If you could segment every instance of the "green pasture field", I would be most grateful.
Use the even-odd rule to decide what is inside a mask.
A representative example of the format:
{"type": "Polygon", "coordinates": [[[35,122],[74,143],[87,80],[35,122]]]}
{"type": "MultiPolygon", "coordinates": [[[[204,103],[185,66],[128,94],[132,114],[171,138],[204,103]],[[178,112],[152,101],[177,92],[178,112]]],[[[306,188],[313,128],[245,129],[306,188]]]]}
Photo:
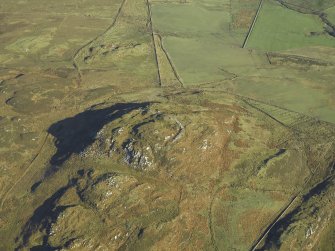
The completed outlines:
{"type": "MultiPolygon", "coordinates": [[[[152,3],[152,11],[154,27],[155,32],[162,36],[162,41],[171,57],[186,85],[197,83],[216,81],[232,78],[233,74],[228,69],[236,67],[243,68],[246,66],[253,66],[254,62],[247,51],[240,49],[247,31],[246,26],[242,29],[232,29],[232,16],[230,10],[230,1],[197,1],[185,4],[168,3],[152,3]],[[240,34],[244,31],[244,36],[240,34]]],[[[245,9],[255,11],[256,2],[253,5],[246,5],[245,9]]],[[[235,3],[235,9],[237,9],[237,3],[235,3]]]]}
{"type": "MultiPolygon", "coordinates": [[[[222,87],[242,95],[266,101],[299,112],[312,115],[326,121],[333,122],[335,117],[331,69],[323,69],[324,73],[320,73],[319,69],[310,69],[306,75],[306,65],[291,67],[288,62],[281,65],[269,66],[263,51],[275,51],[280,50],[285,56],[294,55],[332,64],[335,62],[331,52],[335,46],[335,39],[323,33],[323,25],[320,19],[315,15],[304,14],[285,8],[273,1],[265,1],[246,49],[241,49],[242,39],[238,40],[233,28],[234,13],[239,13],[238,6],[242,10],[254,10],[259,2],[254,2],[243,9],[246,3],[241,1],[234,3],[232,12],[227,6],[227,2],[219,3],[215,1],[206,1],[196,1],[185,4],[153,2],[152,7],[153,23],[155,32],[161,35],[163,44],[185,86],[191,86],[207,83],[220,83],[222,87]],[[311,32],[319,32],[319,35],[310,35],[311,32]]],[[[245,29],[234,29],[241,31],[246,35],[245,29]]]]}
{"type": "Polygon", "coordinates": [[[334,69],[332,68],[321,73],[317,70],[311,70],[303,76],[298,69],[279,68],[277,69],[268,69],[263,71],[259,71],[257,75],[240,77],[231,82],[225,82],[221,84],[222,87],[232,91],[241,95],[268,102],[272,104],[315,117],[322,120],[335,123],[335,117],[334,88],[332,79],[334,69]]]}
{"type": "Polygon", "coordinates": [[[166,37],[164,42],[176,65],[182,77],[186,84],[204,83],[214,81],[218,81],[233,78],[235,75],[226,68],[242,68],[249,65],[253,65],[254,61],[249,57],[248,52],[238,48],[232,48],[228,45],[221,44],[219,39],[207,37],[200,39],[173,37],[166,37]],[[193,52],[197,50],[197,54],[193,52]]]}
{"type": "Polygon", "coordinates": [[[225,9],[223,4],[216,4],[215,8],[207,9],[198,2],[185,5],[179,4],[153,4],[152,9],[154,26],[155,32],[161,35],[164,44],[168,52],[171,56],[185,84],[197,82],[201,82],[211,80],[219,80],[225,78],[225,72],[220,71],[220,64],[224,59],[223,53],[217,54],[218,51],[223,51],[228,44],[224,29],[228,29],[227,25],[230,19],[228,9],[225,9]],[[217,56],[215,57],[212,56],[213,51],[217,56]],[[226,27],[222,26],[226,23],[226,27]]]}
{"type": "Polygon", "coordinates": [[[249,48],[253,48],[265,51],[276,51],[302,47],[306,47],[319,45],[331,47],[335,47],[335,39],[326,33],[324,31],[323,24],[319,18],[315,15],[303,14],[286,8],[274,1],[265,1],[253,31],[250,37],[247,47],[249,48]]]}
{"type": "Polygon", "coordinates": [[[331,23],[332,22],[334,25],[335,23],[335,7],[332,7],[326,10],[325,9],[325,13],[327,14],[327,17],[331,23]]]}
{"type": "Polygon", "coordinates": [[[283,2],[286,4],[290,5],[293,8],[300,11],[308,13],[308,12],[323,11],[335,5],[334,1],[332,0],[284,0],[283,2]]]}

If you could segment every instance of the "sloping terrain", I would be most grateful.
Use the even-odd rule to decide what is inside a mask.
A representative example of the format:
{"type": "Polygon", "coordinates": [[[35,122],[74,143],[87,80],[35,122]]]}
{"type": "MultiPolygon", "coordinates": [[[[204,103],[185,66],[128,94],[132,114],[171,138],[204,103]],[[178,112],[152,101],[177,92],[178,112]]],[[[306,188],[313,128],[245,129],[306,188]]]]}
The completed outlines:
{"type": "Polygon", "coordinates": [[[170,62],[184,86],[209,86],[218,84],[227,91],[266,101],[275,105],[306,114],[310,114],[323,120],[334,123],[335,119],[333,76],[335,61],[331,56],[334,52],[335,40],[332,35],[332,26],[325,23],[325,14],[319,13],[302,13],[283,4],[278,1],[250,1],[207,1],[196,0],[189,2],[159,1],[152,1],[152,16],[154,32],[159,35],[159,39],[170,62]]]}
{"type": "Polygon", "coordinates": [[[334,250],[335,93],[334,76],[335,61],[334,48],[335,38],[331,35],[333,6],[332,1],[262,1],[246,0],[230,1],[200,0],[184,1],[86,0],[48,2],[20,0],[16,3],[0,0],[0,38],[3,45],[0,49],[0,216],[0,250],[324,250],[334,250]],[[287,23],[279,25],[284,16],[287,23]]]}

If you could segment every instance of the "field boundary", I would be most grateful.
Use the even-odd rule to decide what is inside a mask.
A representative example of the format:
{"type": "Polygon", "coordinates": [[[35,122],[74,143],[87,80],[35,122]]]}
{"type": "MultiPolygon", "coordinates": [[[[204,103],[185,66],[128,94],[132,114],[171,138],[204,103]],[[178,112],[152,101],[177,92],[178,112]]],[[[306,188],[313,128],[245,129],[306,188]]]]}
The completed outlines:
{"type": "Polygon", "coordinates": [[[259,15],[263,5],[264,1],[265,0],[260,0],[260,2],[254,18],[252,23],[250,27],[247,35],[243,43],[242,48],[245,48],[247,44],[251,34],[257,21],[259,15]]]}
{"type": "MultiPolygon", "coordinates": [[[[306,179],[305,183],[299,191],[291,197],[291,199],[287,205],[281,210],[280,210],[278,214],[274,219],[265,229],[261,235],[255,241],[250,249],[250,251],[255,251],[262,241],[267,237],[269,233],[273,228],[282,218],[291,207],[297,199],[299,199],[302,195],[303,197],[303,193],[307,188],[307,186],[310,182],[314,176],[314,175],[319,168],[320,168],[321,164],[319,161],[315,168],[311,171],[311,175],[306,179]]],[[[326,156],[329,151],[329,148],[328,151],[325,151],[322,157],[322,159],[326,157],[326,156]]],[[[316,184],[312,185],[312,187],[316,184]]],[[[326,179],[328,178],[327,176],[326,179]]]]}
{"type": "Polygon", "coordinates": [[[78,86],[82,81],[82,74],[79,66],[77,62],[76,61],[77,56],[79,55],[82,50],[95,41],[100,37],[104,35],[110,30],[114,27],[118,19],[127,0],[122,0],[122,1],[118,10],[113,20],[112,24],[109,25],[105,31],[99,34],[94,38],[89,41],[80,47],[75,53],[72,58],[72,63],[78,75],[77,76],[78,86]]]}
{"type": "Polygon", "coordinates": [[[179,75],[175,65],[174,64],[172,60],[165,47],[164,48],[163,40],[162,36],[158,33],[154,33],[154,35],[157,35],[160,41],[159,40],[161,48],[165,55],[170,65],[174,75],[179,82],[182,88],[184,85],[184,84],[180,76],[179,75]]]}
{"type": "Polygon", "coordinates": [[[149,0],[146,0],[146,3],[148,11],[148,24],[150,31],[151,34],[153,47],[155,60],[157,68],[158,80],[158,84],[161,88],[162,83],[161,78],[161,76],[159,64],[157,53],[157,49],[156,47],[154,34],[152,22],[152,17],[151,6],[149,2],[149,0]]]}

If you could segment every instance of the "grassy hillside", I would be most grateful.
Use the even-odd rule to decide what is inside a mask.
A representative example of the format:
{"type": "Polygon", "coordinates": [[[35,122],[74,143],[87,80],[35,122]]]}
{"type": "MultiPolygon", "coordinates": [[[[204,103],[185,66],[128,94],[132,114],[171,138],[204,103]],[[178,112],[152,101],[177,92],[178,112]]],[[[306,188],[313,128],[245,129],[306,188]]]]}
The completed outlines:
{"type": "MultiPolygon", "coordinates": [[[[107,250],[251,250],[258,248],[268,250],[332,250],[334,229],[335,111],[335,55],[334,38],[325,34],[321,16],[305,14],[286,8],[274,1],[265,1],[254,28],[250,30],[259,4],[259,0],[151,0],[125,0],[121,1],[99,0],[48,1],[34,0],[0,1],[0,101],[0,250],[77,250],[84,251],[107,250]],[[242,46],[248,34],[252,34],[246,49],[242,46]]],[[[324,9],[331,20],[334,8],[324,9]]]]}
{"type": "Polygon", "coordinates": [[[334,24],[335,24],[335,7],[332,7],[326,10],[325,11],[326,14],[328,19],[334,24]]]}

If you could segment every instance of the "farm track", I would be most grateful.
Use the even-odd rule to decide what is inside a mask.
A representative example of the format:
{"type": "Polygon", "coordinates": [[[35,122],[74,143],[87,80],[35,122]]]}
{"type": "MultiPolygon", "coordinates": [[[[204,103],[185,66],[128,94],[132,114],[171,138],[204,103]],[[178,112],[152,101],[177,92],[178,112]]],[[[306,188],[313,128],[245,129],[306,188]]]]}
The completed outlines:
{"type": "Polygon", "coordinates": [[[252,23],[250,27],[247,35],[243,43],[242,48],[245,48],[247,44],[251,34],[257,21],[259,15],[263,5],[264,1],[265,0],[260,0],[260,2],[254,18],[252,23]]]}
{"type": "Polygon", "coordinates": [[[182,80],[178,73],[176,68],[173,62],[172,61],[172,60],[164,46],[163,41],[163,40],[162,36],[158,33],[154,33],[155,36],[156,34],[159,38],[159,41],[162,49],[170,65],[174,75],[179,82],[182,88],[183,87],[184,87],[183,81],[182,80]]]}
{"type": "Polygon", "coordinates": [[[161,77],[160,69],[159,64],[157,53],[157,51],[154,34],[152,22],[152,17],[151,6],[149,2],[149,0],[146,0],[146,2],[148,13],[148,24],[150,31],[152,39],[153,48],[154,52],[155,61],[157,69],[158,79],[158,84],[160,87],[162,86],[161,77]]]}
{"type": "Polygon", "coordinates": [[[127,0],[122,0],[122,1],[118,10],[111,25],[102,33],[97,36],[93,39],[88,42],[79,48],[75,53],[72,59],[73,65],[78,75],[77,76],[78,86],[82,81],[82,74],[79,65],[76,60],[77,56],[88,46],[95,41],[100,37],[104,35],[110,30],[114,27],[118,19],[127,0]]]}
{"type": "Polygon", "coordinates": [[[16,181],[7,191],[4,195],[1,202],[0,209],[1,211],[8,197],[12,191],[21,181],[27,174],[31,169],[35,161],[39,156],[43,150],[48,138],[49,138],[49,133],[46,133],[46,135],[40,147],[35,155],[28,164],[24,172],[16,181]]]}

